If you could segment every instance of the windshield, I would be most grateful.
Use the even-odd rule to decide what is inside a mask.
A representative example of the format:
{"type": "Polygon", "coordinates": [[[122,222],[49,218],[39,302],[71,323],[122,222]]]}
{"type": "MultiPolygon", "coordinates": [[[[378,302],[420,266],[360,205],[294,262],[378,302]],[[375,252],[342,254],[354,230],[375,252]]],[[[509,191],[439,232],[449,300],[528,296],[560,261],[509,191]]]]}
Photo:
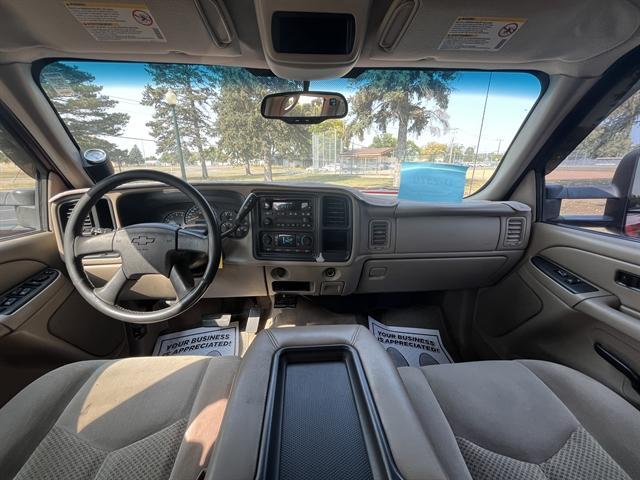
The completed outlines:
{"type": "Polygon", "coordinates": [[[273,182],[318,182],[348,186],[371,191],[396,192],[401,162],[431,162],[467,165],[465,194],[469,195],[481,187],[491,176],[540,94],[541,86],[537,77],[527,72],[500,72],[413,70],[366,70],[353,73],[347,78],[311,82],[310,90],[339,92],[348,99],[350,113],[343,119],[326,121],[316,125],[291,125],[278,120],[263,119],[260,112],[261,99],[267,94],[302,89],[302,82],[284,80],[264,72],[235,67],[194,65],[67,61],[56,61],[45,66],[40,75],[41,85],[81,150],[98,148],[106,151],[116,171],[138,168],[161,170],[193,180],[273,182]]]}

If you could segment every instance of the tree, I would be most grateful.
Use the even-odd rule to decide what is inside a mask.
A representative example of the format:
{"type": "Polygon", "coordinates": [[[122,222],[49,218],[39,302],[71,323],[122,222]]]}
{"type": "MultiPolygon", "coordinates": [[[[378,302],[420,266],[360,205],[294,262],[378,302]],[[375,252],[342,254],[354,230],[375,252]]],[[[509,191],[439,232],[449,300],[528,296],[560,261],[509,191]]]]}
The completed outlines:
{"type": "Polygon", "coordinates": [[[265,95],[280,91],[300,90],[300,83],[269,76],[257,76],[246,70],[239,68],[217,67],[223,69],[220,73],[220,88],[213,105],[216,119],[214,125],[218,139],[218,147],[224,155],[236,162],[244,164],[246,173],[251,175],[251,161],[258,159],[262,161],[265,181],[273,181],[272,165],[276,157],[294,156],[301,158],[310,155],[311,144],[309,131],[300,125],[290,125],[278,120],[265,119],[260,112],[260,104],[265,95]]]}
{"type": "Polygon", "coordinates": [[[589,158],[608,157],[622,157],[633,148],[631,136],[631,132],[634,126],[637,125],[640,117],[640,93],[637,93],[630,97],[617,108],[588,135],[581,143],[577,149],[581,155],[589,158]]]}
{"type": "Polygon", "coordinates": [[[219,81],[216,75],[216,67],[201,65],[171,64],[147,64],[146,69],[150,76],[152,83],[144,87],[142,104],[152,106],[155,110],[152,121],[147,124],[157,141],[156,149],[161,156],[167,152],[175,159],[178,155],[174,130],[172,107],[165,102],[165,96],[168,90],[172,90],[178,98],[175,111],[185,157],[189,157],[190,151],[195,150],[201,169],[202,178],[208,178],[205,150],[210,146],[210,140],[216,137],[211,118],[211,102],[216,93],[215,89],[219,81]]]}
{"type": "Polygon", "coordinates": [[[386,133],[379,134],[374,137],[369,147],[381,148],[386,147],[390,147],[395,149],[397,146],[397,139],[392,133],[384,132],[386,133]]]}
{"type": "MultiPolygon", "coordinates": [[[[388,147],[393,148],[395,153],[397,150],[397,138],[392,134],[387,132],[375,136],[372,141],[369,147],[381,148],[388,147]]],[[[407,140],[404,160],[414,159],[420,154],[420,150],[416,143],[411,140],[407,140]]],[[[396,157],[398,157],[397,152],[396,157]]]]}
{"type": "Polygon", "coordinates": [[[126,152],[117,148],[115,144],[103,138],[121,136],[130,118],[129,114],[111,111],[119,103],[106,95],[102,94],[103,87],[95,84],[95,77],[89,73],[81,70],[77,67],[61,62],[55,62],[46,66],[42,74],[42,87],[67,127],[82,150],[90,148],[100,148],[107,152],[112,161],[119,161],[126,152]]]}
{"type": "Polygon", "coordinates": [[[332,135],[335,133],[338,137],[344,141],[346,141],[346,131],[347,129],[345,121],[341,119],[330,119],[317,124],[313,124],[308,127],[309,132],[317,134],[321,134],[322,133],[332,135]]]}
{"type": "Polygon", "coordinates": [[[140,165],[144,163],[144,158],[141,151],[137,145],[134,145],[130,150],[128,154],[128,163],[132,165],[140,165]]]}
{"type": "Polygon", "coordinates": [[[118,170],[122,172],[122,165],[126,165],[129,164],[129,155],[127,151],[123,149],[116,148],[114,144],[114,147],[109,153],[108,159],[114,164],[118,165],[118,170]]]}
{"type": "Polygon", "coordinates": [[[475,149],[472,147],[467,147],[464,151],[464,156],[463,158],[465,163],[470,163],[474,160],[475,154],[475,149]]]}
{"type": "Polygon", "coordinates": [[[431,161],[445,158],[448,152],[449,148],[446,144],[433,141],[426,144],[420,151],[421,155],[426,156],[431,161]]]}
{"type": "Polygon", "coordinates": [[[449,146],[449,150],[447,154],[446,162],[456,163],[462,160],[464,156],[464,145],[456,143],[449,146]]]}
{"type": "MultiPolygon", "coordinates": [[[[350,131],[362,139],[365,132],[374,126],[384,133],[391,124],[398,126],[396,136],[397,142],[396,154],[398,163],[406,159],[407,152],[407,138],[409,133],[419,135],[427,128],[433,136],[439,134],[441,129],[448,129],[448,118],[446,111],[451,90],[451,84],[457,75],[454,71],[390,70],[368,70],[352,80],[352,84],[357,90],[351,101],[351,110],[354,118],[350,124],[350,131]]],[[[397,184],[399,177],[399,168],[396,168],[394,183],[397,184]]]]}

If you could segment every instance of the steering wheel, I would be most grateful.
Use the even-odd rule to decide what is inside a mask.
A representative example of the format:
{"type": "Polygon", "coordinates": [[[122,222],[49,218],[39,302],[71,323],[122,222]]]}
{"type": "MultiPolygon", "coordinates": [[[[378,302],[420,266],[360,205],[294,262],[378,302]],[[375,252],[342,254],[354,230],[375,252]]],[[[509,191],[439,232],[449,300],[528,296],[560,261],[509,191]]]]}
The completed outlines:
{"type": "Polygon", "coordinates": [[[221,254],[221,239],[216,217],[211,207],[199,191],[182,179],[166,173],[156,171],[134,170],[109,176],[93,186],[79,199],[70,216],[65,230],[63,243],[66,268],[73,283],[83,298],[98,311],[119,320],[133,323],[146,324],[164,321],[185,311],[198,301],[212,282],[217,272],[221,254]],[[156,181],[175,188],[187,196],[202,211],[208,234],[164,223],[144,223],[132,225],[112,231],[89,236],[82,236],[82,223],[91,209],[104,194],[125,183],[142,180],[156,181]],[[147,274],[161,274],[169,279],[177,294],[176,302],[165,308],[152,311],[133,311],[117,305],[119,295],[127,284],[147,274]],[[85,275],[81,261],[84,256],[108,252],[119,252],[122,261],[121,266],[107,283],[99,288],[94,288],[85,275]],[[199,283],[195,283],[187,262],[185,252],[194,252],[208,255],[205,271],[199,283]]]}

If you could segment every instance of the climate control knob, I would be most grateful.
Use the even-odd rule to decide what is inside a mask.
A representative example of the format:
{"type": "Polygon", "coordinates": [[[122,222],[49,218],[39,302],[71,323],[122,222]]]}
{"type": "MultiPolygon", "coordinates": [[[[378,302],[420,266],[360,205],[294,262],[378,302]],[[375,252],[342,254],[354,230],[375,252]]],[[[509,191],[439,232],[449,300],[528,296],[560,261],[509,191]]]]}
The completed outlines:
{"type": "Polygon", "coordinates": [[[273,243],[273,238],[272,236],[268,234],[264,234],[262,237],[262,244],[266,246],[271,246],[273,243]]]}
{"type": "Polygon", "coordinates": [[[301,237],[301,242],[303,246],[307,247],[312,245],[313,241],[312,237],[308,236],[309,235],[305,235],[301,237]]]}

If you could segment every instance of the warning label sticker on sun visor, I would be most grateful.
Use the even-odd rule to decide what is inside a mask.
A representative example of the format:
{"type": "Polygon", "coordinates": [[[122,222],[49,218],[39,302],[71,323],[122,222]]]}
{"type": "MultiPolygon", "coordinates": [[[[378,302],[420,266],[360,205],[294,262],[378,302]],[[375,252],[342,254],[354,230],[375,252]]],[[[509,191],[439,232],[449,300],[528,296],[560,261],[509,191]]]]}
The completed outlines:
{"type": "Polygon", "coordinates": [[[238,355],[238,339],[239,333],[238,322],[233,322],[225,327],[202,327],[166,334],[158,337],[153,352],[153,356],[193,355],[216,356],[238,355]]]}
{"type": "Polygon", "coordinates": [[[439,330],[391,326],[384,325],[369,316],[369,328],[376,339],[380,342],[397,366],[423,366],[453,362],[442,341],[439,330]]]}
{"type": "Polygon", "coordinates": [[[477,50],[488,51],[496,51],[501,49],[520,29],[527,19],[519,18],[485,17],[458,17],[454,22],[439,46],[439,50],[464,50],[473,51],[477,50]]]}
{"type": "Polygon", "coordinates": [[[141,3],[123,3],[79,2],[68,1],[64,3],[68,10],[95,40],[107,42],[167,42],[164,36],[147,6],[141,3]]]}

